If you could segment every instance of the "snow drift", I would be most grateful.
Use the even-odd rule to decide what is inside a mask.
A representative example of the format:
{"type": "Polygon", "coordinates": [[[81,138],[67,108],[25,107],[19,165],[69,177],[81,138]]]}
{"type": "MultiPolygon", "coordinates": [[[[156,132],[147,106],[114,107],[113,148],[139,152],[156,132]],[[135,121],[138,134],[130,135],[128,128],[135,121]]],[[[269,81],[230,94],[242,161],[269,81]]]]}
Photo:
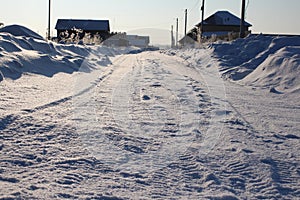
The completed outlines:
{"type": "Polygon", "coordinates": [[[299,79],[300,75],[300,46],[288,46],[280,49],[273,54],[270,54],[263,63],[262,63],[250,74],[242,81],[252,85],[257,85],[265,87],[272,87],[270,88],[278,87],[277,90],[282,91],[289,90],[296,91],[300,89],[300,83],[299,79]]]}
{"type": "Polygon", "coordinates": [[[79,70],[84,61],[89,69],[93,69],[109,65],[111,62],[108,56],[112,56],[128,52],[134,48],[117,49],[99,46],[90,46],[73,44],[63,45],[46,41],[36,33],[24,27],[16,25],[12,25],[0,29],[0,82],[4,78],[18,79],[25,73],[32,73],[44,75],[48,77],[51,77],[57,73],[61,72],[68,73],[72,73],[79,70]]]}
{"type": "Polygon", "coordinates": [[[9,33],[15,36],[20,36],[31,37],[37,39],[43,40],[43,37],[29,29],[23,26],[17,25],[8,25],[10,26],[6,26],[0,29],[0,33],[6,32],[4,33],[9,33]]]}
{"type": "Polygon", "coordinates": [[[239,39],[229,42],[220,41],[210,44],[204,48],[179,50],[168,50],[163,53],[174,56],[176,55],[181,57],[187,61],[200,68],[205,67],[204,60],[212,58],[217,62],[213,63],[218,66],[220,73],[223,78],[243,84],[249,85],[256,87],[268,88],[279,93],[284,92],[295,92],[300,90],[300,82],[298,77],[300,76],[300,37],[279,37],[259,35],[251,35],[244,39],[239,39]]]}
{"type": "Polygon", "coordinates": [[[283,91],[294,91],[300,89],[300,83],[297,78],[300,74],[300,37],[275,37],[259,35],[253,35],[245,39],[239,39],[235,41],[227,43],[221,42],[210,45],[214,51],[214,56],[219,60],[220,66],[220,70],[223,76],[232,80],[237,81],[254,86],[276,88],[283,91]]]}

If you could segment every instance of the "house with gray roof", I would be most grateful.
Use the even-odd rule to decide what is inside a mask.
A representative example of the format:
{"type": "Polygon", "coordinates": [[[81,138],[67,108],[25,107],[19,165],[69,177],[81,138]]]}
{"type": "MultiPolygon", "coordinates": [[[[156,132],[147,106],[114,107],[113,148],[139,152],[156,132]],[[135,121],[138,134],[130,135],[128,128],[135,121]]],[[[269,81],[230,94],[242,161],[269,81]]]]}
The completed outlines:
{"type": "Polygon", "coordinates": [[[110,28],[109,21],[107,20],[93,20],[73,19],[58,19],[56,25],[55,29],[57,30],[57,35],[58,41],[60,41],[69,37],[74,37],[76,36],[80,38],[78,39],[82,39],[85,35],[89,34],[92,38],[96,35],[100,36],[101,39],[104,40],[110,37],[110,28]]]}

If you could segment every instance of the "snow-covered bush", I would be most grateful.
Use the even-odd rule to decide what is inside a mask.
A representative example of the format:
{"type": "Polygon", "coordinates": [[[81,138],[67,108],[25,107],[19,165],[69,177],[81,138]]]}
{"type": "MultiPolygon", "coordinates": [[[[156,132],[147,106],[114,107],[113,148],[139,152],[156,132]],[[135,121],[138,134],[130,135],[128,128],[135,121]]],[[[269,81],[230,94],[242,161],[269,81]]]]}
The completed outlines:
{"type": "Polygon", "coordinates": [[[102,39],[100,35],[98,34],[96,34],[92,36],[92,34],[90,33],[85,33],[85,34],[82,40],[84,44],[91,44],[98,45],[102,43],[102,39]]]}
{"type": "Polygon", "coordinates": [[[60,41],[61,43],[70,44],[90,44],[97,45],[101,44],[103,40],[99,34],[92,35],[91,33],[84,33],[84,37],[83,34],[83,30],[74,28],[69,32],[69,31],[62,32],[59,37],[60,37],[60,41]]]}

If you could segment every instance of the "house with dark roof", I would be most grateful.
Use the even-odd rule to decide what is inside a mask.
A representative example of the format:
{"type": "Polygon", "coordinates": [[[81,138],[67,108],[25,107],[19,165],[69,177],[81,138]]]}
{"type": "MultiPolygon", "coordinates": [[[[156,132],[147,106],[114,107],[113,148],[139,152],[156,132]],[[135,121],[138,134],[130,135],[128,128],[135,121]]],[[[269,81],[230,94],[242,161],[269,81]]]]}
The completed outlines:
{"type": "MultiPolygon", "coordinates": [[[[225,37],[226,37],[230,34],[235,34],[240,32],[240,27],[241,19],[238,17],[227,11],[217,11],[217,12],[213,14],[207,18],[203,21],[203,31],[202,36],[208,38],[212,37],[213,35],[220,38],[225,37]]],[[[194,28],[188,32],[187,36],[188,38],[183,39],[179,42],[183,42],[185,40],[191,41],[195,42],[195,41],[199,40],[199,36],[201,33],[201,28],[202,22],[196,24],[194,28]]],[[[249,23],[245,21],[244,25],[246,33],[250,33],[249,29],[252,25],[249,23]]]]}
{"type": "Polygon", "coordinates": [[[57,30],[57,35],[58,41],[60,41],[69,37],[77,37],[81,39],[89,33],[90,37],[94,37],[95,35],[99,36],[102,40],[104,40],[110,37],[110,28],[109,21],[107,20],[92,20],[72,19],[58,19],[55,29],[57,30]]]}
{"type": "MultiPolygon", "coordinates": [[[[203,35],[208,36],[212,35],[210,34],[212,33],[225,32],[227,33],[232,32],[238,32],[240,31],[240,27],[241,19],[227,11],[218,11],[203,21],[203,35]]],[[[249,23],[245,21],[244,23],[245,31],[249,31],[249,27],[253,26],[249,23]]],[[[202,24],[201,22],[196,25],[196,27],[200,28],[202,24]]]]}

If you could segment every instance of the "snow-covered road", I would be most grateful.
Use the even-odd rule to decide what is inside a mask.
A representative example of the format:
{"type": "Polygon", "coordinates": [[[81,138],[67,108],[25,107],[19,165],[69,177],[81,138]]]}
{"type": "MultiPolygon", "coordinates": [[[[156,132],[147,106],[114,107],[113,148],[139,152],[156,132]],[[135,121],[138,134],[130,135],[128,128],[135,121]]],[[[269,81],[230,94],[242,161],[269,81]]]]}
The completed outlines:
{"type": "MultiPolygon", "coordinates": [[[[77,128],[84,136],[91,151],[101,158],[108,159],[107,162],[113,163],[120,168],[126,168],[130,170],[147,171],[156,170],[169,164],[173,159],[177,159],[176,154],[184,152],[190,147],[195,149],[204,157],[216,143],[222,130],[222,119],[226,112],[224,103],[216,98],[224,99],[225,95],[224,85],[220,78],[219,88],[214,85],[207,86],[206,81],[196,69],[191,67],[187,68],[184,62],[159,53],[143,53],[139,55],[120,56],[114,63],[113,70],[109,76],[100,79],[96,89],[74,98],[75,114],[78,114],[77,119],[82,119],[77,128]],[[99,135],[105,138],[109,135],[108,141],[90,143],[95,136],[99,141],[99,135]],[[112,145],[110,140],[116,140],[120,143],[112,145]],[[125,149],[124,154],[120,153],[120,149],[125,149]],[[200,146],[200,138],[205,142],[200,146]],[[136,142],[138,138],[143,140],[136,142]],[[111,148],[116,145],[116,149],[111,148]]],[[[88,79],[77,81],[81,84],[88,79]]]]}
{"type": "Polygon", "coordinates": [[[114,57],[111,65],[85,74],[85,63],[80,67],[81,72],[70,75],[58,73],[52,78],[35,75],[27,75],[15,81],[8,80],[0,85],[2,93],[0,125],[1,137],[0,188],[0,198],[23,199],[64,199],[246,199],[296,199],[300,197],[299,136],[300,128],[299,124],[300,106],[296,95],[278,95],[265,90],[242,86],[223,80],[218,71],[217,62],[208,54],[203,56],[202,62],[197,64],[190,60],[183,59],[175,55],[171,56],[161,52],[145,52],[138,54],[130,54],[114,57]]]}

